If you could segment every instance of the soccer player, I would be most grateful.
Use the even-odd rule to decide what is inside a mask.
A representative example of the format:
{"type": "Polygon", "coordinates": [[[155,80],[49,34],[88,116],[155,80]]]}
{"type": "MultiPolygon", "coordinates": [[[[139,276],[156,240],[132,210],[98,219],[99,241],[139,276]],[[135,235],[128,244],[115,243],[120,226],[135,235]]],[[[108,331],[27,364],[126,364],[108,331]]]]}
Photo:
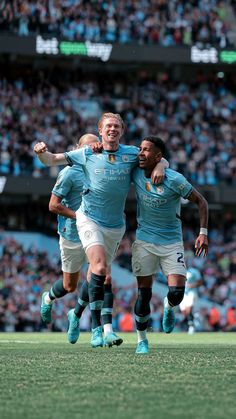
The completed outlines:
{"type": "MultiPolygon", "coordinates": [[[[138,164],[138,147],[118,144],[124,132],[124,123],[119,114],[107,113],[102,115],[98,125],[98,130],[102,140],[103,149],[102,153],[93,153],[90,147],[61,154],[48,153],[46,143],[39,143],[35,145],[34,149],[42,163],[50,166],[64,164],[78,165],[82,167],[85,175],[87,188],[84,192],[81,205],[77,213],[77,225],[80,238],[90,264],[91,274],[89,281],[89,302],[92,320],[92,334],[91,345],[95,347],[103,345],[102,329],[100,316],[104,297],[104,283],[107,270],[115,256],[116,252],[125,230],[124,207],[131,181],[131,172],[138,164]]],[[[156,183],[162,179],[166,162],[159,162],[152,179],[156,183]]]]}
{"type": "MultiPolygon", "coordinates": [[[[66,166],[59,174],[55,185],[52,191],[51,198],[49,204],[49,210],[58,214],[58,233],[60,237],[59,241],[61,256],[63,276],[63,280],[59,279],[54,283],[49,292],[44,292],[42,296],[41,311],[41,318],[47,323],[51,322],[51,315],[53,302],[56,298],[60,298],[67,294],[75,291],[78,282],[80,270],[83,264],[87,262],[85,253],[78,234],[76,224],[76,210],[80,207],[84,185],[84,175],[81,166],[66,166]]],[[[119,345],[124,341],[113,332],[112,325],[112,318],[113,298],[110,274],[107,274],[104,289],[104,301],[101,315],[105,337],[111,346],[114,344],[119,345]]],[[[68,314],[69,325],[68,334],[68,341],[73,344],[77,342],[80,333],[79,320],[85,308],[89,304],[88,289],[88,283],[86,279],[81,286],[80,295],[76,305],[75,310],[71,309],[68,314]]],[[[83,146],[97,143],[99,141],[98,137],[92,134],[86,134],[81,137],[76,145],[77,149],[83,146]]]]}
{"type": "Polygon", "coordinates": [[[188,325],[188,333],[192,335],[195,331],[194,312],[194,306],[196,304],[198,297],[198,289],[203,283],[202,277],[200,271],[197,269],[192,267],[187,270],[185,292],[184,297],[182,301],[179,306],[181,311],[184,315],[188,325]]]}
{"type": "Polygon", "coordinates": [[[138,344],[136,350],[136,354],[148,354],[148,343],[146,332],[150,315],[150,303],[152,292],[153,275],[161,268],[163,272],[167,277],[169,290],[164,302],[163,327],[164,332],[169,333],[173,330],[175,323],[174,307],[180,304],[184,295],[186,276],[186,272],[180,213],[181,197],[197,204],[199,209],[200,223],[200,233],[195,242],[196,256],[207,255],[208,247],[207,231],[208,219],[208,209],[207,202],[199,192],[195,190],[189,182],[180,173],[166,168],[164,181],[158,185],[154,185],[150,177],[153,169],[165,154],[165,144],[160,138],[153,136],[148,136],[141,142],[139,157],[139,167],[134,170],[133,177],[137,198],[137,218],[138,226],[136,234],[136,240],[133,245],[132,252],[132,268],[138,283],[138,297],[135,304],[135,316],[138,339],[138,344]]]}

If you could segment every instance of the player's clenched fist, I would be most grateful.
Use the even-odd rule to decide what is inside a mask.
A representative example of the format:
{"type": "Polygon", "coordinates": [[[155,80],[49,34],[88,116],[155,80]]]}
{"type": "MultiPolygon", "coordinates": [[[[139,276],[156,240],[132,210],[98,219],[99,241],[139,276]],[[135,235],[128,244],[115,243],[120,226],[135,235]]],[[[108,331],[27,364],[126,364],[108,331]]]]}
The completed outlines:
{"type": "Polygon", "coordinates": [[[47,146],[44,142],[41,142],[37,143],[34,147],[34,152],[37,154],[45,153],[48,149],[47,150],[47,146]]]}

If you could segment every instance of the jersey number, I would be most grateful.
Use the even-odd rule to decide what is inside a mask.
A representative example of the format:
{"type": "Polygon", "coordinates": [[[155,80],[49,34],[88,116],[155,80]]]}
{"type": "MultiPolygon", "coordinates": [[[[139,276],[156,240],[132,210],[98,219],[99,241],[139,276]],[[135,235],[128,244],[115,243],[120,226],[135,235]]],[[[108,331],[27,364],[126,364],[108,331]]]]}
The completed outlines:
{"type": "Polygon", "coordinates": [[[177,258],[177,262],[182,263],[184,265],[185,265],[184,258],[184,256],[182,252],[177,252],[177,255],[179,255],[177,258]]]}

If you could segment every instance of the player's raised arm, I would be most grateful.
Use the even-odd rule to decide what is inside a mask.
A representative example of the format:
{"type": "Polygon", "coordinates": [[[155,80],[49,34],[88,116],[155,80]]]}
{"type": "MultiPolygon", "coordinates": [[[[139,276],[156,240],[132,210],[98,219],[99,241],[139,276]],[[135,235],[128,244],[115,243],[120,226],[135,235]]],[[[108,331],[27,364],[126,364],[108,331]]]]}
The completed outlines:
{"type": "Polygon", "coordinates": [[[44,142],[38,142],[34,147],[34,151],[37,155],[39,159],[44,165],[49,166],[54,166],[66,164],[68,163],[63,153],[55,153],[55,154],[48,151],[47,146],[44,142]]]}
{"type": "Polygon", "coordinates": [[[201,255],[206,256],[208,253],[208,204],[205,198],[195,189],[194,188],[189,196],[188,195],[188,200],[197,204],[198,205],[200,222],[200,232],[195,242],[196,256],[200,256],[201,255]]]}

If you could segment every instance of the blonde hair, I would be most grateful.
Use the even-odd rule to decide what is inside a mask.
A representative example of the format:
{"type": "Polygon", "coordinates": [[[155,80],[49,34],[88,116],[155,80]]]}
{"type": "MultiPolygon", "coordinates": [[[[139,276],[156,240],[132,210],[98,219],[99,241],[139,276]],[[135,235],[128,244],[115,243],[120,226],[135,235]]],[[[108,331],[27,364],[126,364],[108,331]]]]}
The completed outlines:
{"type": "Polygon", "coordinates": [[[120,115],[121,114],[107,113],[103,113],[101,117],[98,122],[98,128],[99,130],[102,126],[104,119],[111,118],[116,118],[121,125],[123,130],[125,129],[125,125],[123,120],[120,115]]]}
{"type": "Polygon", "coordinates": [[[96,140],[98,143],[99,139],[96,135],[88,133],[89,134],[85,134],[79,138],[80,139],[76,141],[76,146],[77,148],[81,147],[85,144],[88,139],[90,139],[95,142],[96,140]]]}

